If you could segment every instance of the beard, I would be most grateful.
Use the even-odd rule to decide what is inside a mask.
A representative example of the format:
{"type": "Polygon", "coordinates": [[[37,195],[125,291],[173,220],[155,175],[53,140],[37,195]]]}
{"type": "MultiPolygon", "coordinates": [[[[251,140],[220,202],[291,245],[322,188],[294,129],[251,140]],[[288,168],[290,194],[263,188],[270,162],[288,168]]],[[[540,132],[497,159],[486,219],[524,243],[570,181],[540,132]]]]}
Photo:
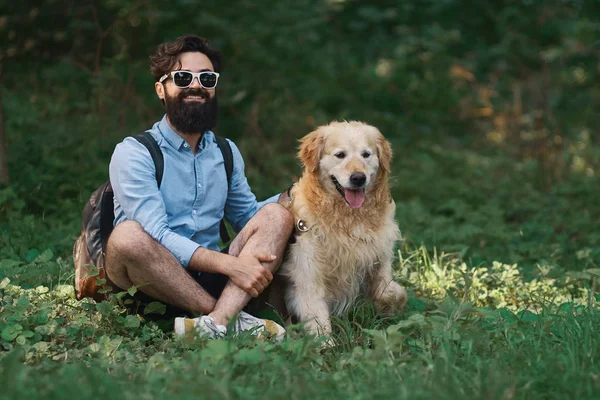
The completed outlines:
{"type": "Polygon", "coordinates": [[[184,89],[176,96],[172,97],[165,93],[165,108],[167,116],[172,125],[179,133],[186,134],[202,134],[208,130],[212,129],[216,126],[218,111],[218,104],[216,95],[211,98],[206,90],[202,89],[184,89]],[[204,98],[204,102],[193,101],[187,102],[184,99],[189,96],[200,96],[204,98]]]}

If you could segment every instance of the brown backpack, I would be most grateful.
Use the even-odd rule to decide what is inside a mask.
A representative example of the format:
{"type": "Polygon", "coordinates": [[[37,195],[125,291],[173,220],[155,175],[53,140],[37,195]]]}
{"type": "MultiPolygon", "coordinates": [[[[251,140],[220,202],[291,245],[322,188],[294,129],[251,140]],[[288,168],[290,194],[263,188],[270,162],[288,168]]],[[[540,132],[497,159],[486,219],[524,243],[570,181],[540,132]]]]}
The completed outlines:
{"type": "MultiPolygon", "coordinates": [[[[104,266],[106,245],[114,226],[114,194],[109,180],[95,190],[91,195],[82,212],[82,232],[74,244],[73,255],[75,270],[75,285],[77,300],[89,296],[97,301],[105,300],[110,290],[106,285],[106,274],[104,266]]],[[[164,168],[164,158],[159,146],[148,131],[133,137],[147,148],[154,162],[158,187],[160,187],[164,168]]],[[[233,157],[230,145],[224,138],[216,136],[216,140],[224,159],[228,183],[230,183],[233,169],[233,157]]],[[[230,239],[224,221],[222,219],[220,229],[221,240],[226,244],[230,239]]]]}

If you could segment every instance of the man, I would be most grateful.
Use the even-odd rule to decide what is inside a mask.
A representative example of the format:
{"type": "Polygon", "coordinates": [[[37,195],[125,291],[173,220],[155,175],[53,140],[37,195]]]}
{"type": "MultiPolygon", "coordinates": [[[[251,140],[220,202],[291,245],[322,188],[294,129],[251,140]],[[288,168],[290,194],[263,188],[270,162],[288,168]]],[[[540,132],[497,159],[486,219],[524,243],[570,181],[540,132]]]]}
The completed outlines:
{"type": "Polygon", "coordinates": [[[267,331],[281,339],[284,329],[271,321],[260,319],[241,311],[252,297],[257,297],[269,284],[281,261],[293,224],[290,213],[277,202],[277,196],[259,204],[251,191],[244,173],[244,163],[238,148],[230,141],[233,157],[233,171],[229,188],[223,158],[212,131],[217,120],[217,101],[216,88],[222,63],[220,53],[203,38],[189,35],[160,45],[151,59],[151,70],[154,77],[156,94],[165,106],[166,115],[149,130],[163,153],[165,164],[161,187],[157,186],[153,161],[147,149],[135,139],[127,138],[115,148],[110,165],[110,179],[114,191],[115,211],[115,227],[106,247],[106,269],[108,281],[124,291],[134,285],[140,285],[139,290],[152,298],[186,311],[205,315],[195,319],[175,318],[175,332],[181,334],[196,330],[210,337],[223,336],[231,320],[235,320],[234,330],[267,331]],[[219,225],[223,215],[239,233],[225,253],[218,249],[219,225]]]}

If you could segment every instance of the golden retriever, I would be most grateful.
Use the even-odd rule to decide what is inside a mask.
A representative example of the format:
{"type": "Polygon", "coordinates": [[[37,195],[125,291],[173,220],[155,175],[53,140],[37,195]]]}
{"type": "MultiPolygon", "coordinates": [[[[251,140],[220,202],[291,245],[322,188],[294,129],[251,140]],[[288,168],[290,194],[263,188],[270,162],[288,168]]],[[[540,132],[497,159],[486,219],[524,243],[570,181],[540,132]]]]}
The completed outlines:
{"type": "Polygon", "coordinates": [[[359,122],[348,122],[335,122],[317,129],[300,140],[299,157],[304,167],[302,178],[291,190],[288,206],[296,221],[296,242],[290,245],[288,253],[280,269],[280,273],[286,282],[284,291],[286,310],[304,324],[307,331],[314,334],[329,335],[331,331],[330,315],[341,315],[362,293],[370,296],[378,312],[391,313],[405,305],[407,292],[392,279],[391,265],[395,244],[400,237],[400,231],[394,219],[395,205],[390,193],[388,182],[392,153],[390,144],[375,127],[359,122]]]}

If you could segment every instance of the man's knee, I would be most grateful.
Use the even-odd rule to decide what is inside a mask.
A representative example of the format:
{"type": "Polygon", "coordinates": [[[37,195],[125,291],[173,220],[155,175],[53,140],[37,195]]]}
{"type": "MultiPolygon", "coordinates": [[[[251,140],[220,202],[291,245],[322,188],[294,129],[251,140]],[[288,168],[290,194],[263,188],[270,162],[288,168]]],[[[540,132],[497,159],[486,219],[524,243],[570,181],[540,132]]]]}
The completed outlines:
{"type": "Polygon", "coordinates": [[[125,221],[115,226],[109,238],[106,251],[107,257],[116,257],[123,259],[137,258],[139,254],[147,253],[154,240],[147,234],[139,223],[134,221],[125,221]]]}
{"type": "Polygon", "coordinates": [[[263,206],[257,215],[260,216],[261,221],[257,221],[262,226],[269,226],[276,227],[283,233],[287,232],[288,236],[291,233],[294,222],[292,213],[283,206],[277,203],[270,203],[263,206]]]}
{"type": "Polygon", "coordinates": [[[267,238],[275,241],[279,238],[286,242],[292,233],[293,227],[293,216],[286,208],[276,203],[270,203],[263,206],[236,237],[231,244],[229,248],[229,254],[236,256],[240,254],[241,250],[245,247],[249,239],[257,234],[263,239],[267,238]]]}

